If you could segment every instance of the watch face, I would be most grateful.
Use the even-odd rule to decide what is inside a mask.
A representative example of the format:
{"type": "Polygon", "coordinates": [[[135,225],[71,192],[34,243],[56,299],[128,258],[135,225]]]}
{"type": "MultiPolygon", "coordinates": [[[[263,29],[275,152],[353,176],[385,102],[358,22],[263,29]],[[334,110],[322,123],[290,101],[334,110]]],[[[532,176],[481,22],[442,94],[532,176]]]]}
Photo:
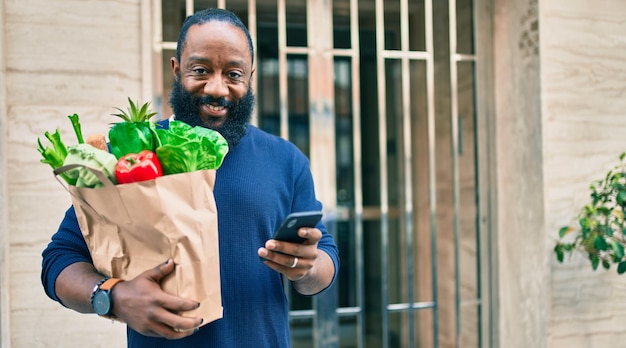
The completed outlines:
{"type": "Polygon", "coordinates": [[[99,315],[103,316],[108,315],[111,309],[111,303],[109,295],[109,291],[98,290],[94,295],[93,302],[93,307],[95,312],[99,315]]]}

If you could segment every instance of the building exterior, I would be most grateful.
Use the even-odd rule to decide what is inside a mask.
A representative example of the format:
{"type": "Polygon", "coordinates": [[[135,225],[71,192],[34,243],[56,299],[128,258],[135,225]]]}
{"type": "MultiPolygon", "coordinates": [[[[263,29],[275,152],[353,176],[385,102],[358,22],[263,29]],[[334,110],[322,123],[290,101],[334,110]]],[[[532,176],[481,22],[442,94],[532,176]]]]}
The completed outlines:
{"type": "Polygon", "coordinates": [[[309,156],[327,221],[340,246],[343,267],[335,290],[312,301],[287,291],[292,301],[293,347],[626,347],[624,279],[613,270],[593,272],[587,260],[579,256],[559,265],[552,251],[559,227],[570,222],[587,201],[589,184],[615,165],[626,148],[626,63],[626,2],[619,0],[449,0],[349,0],[328,2],[313,0],[236,0],[182,1],[156,0],[88,1],[0,0],[0,347],[125,347],[125,326],[93,316],[75,313],[46,298],[40,282],[41,253],[70,203],[69,195],[40,161],[35,140],[58,127],[71,138],[67,115],[79,113],[85,134],[104,132],[116,107],[125,107],[128,98],[152,102],[163,118],[170,113],[166,100],[172,77],[168,69],[178,30],[186,14],[211,6],[225,7],[238,13],[250,28],[257,50],[255,88],[259,99],[254,122],[262,128],[292,140],[309,156]]]}

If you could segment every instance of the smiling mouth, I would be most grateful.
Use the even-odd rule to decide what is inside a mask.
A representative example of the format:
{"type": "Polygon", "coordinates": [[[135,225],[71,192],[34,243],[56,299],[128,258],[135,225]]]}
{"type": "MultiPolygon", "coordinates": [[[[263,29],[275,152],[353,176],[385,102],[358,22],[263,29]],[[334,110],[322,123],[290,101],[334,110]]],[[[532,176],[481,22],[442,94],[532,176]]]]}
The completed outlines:
{"type": "Polygon", "coordinates": [[[228,107],[223,105],[207,104],[200,104],[200,116],[205,122],[209,122],[213,126],[218,126],[220,125],[215,123],[215,122],[219,123],[223,122],[228,113],[228,107]]]}
{"type": "Polygon", "coordinates": [[[207,106],[210,110],[218,112],[223,110],[226,108],[223,106],[212,105],[208,104],[207,106]]]}

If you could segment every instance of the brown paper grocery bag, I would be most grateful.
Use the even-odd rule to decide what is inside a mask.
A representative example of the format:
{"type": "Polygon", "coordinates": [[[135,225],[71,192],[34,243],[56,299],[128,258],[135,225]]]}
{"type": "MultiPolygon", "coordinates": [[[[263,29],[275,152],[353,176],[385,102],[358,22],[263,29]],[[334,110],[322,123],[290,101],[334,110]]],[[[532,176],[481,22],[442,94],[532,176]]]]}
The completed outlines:
{"type": "MultiPolygon", "coordinates": [[[[89,168],[106,185],[102,188],[83,188],[64,185],[70,193],[80,227],[96,267],[104,275],[129,280],[143,272],[164,262],[171,257],[175,263],[175,271],[162,281],[162,287],[166,292],[185,298],[196,300],[201,303],[199,308],[182,315],[203,317],[203,324],[222,318],[223,311],[221,300],[217,212],[213,192],[216,170],[206,170],[163,176],[153,180],[114,186],[100,171],[89,168]]],[[[54,173],[59,181],[58,175],[78,166],[70,165],[56,169],[54,173]]]]}

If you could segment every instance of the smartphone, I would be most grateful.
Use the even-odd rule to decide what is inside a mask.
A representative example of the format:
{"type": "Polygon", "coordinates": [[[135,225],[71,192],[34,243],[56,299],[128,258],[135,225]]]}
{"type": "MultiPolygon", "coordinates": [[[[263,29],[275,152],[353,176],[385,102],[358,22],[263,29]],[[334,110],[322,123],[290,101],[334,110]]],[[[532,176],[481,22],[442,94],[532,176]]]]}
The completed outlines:
{"type": "Polygon", "coordinates": [[[301,243],[305,241],[305,239],[300,237],[297,233],[299,228],[304,227],[315,227],[322,217],[322,211],[306,211],[304,212],[298,212],[289,214],[281,224],[272,238],[277,240],[295,243],[301,243]]]}

